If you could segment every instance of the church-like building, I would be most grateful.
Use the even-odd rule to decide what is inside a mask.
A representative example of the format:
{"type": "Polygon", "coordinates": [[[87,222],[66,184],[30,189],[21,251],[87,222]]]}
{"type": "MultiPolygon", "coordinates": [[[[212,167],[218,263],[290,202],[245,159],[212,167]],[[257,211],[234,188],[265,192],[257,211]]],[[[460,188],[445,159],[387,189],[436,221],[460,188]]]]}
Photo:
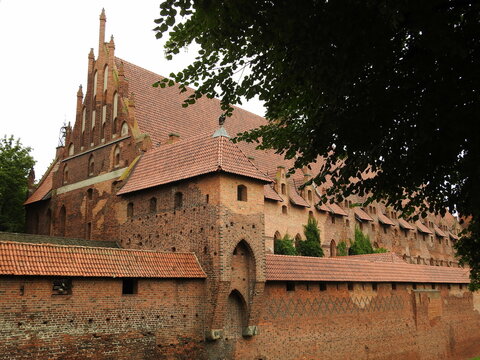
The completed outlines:
{"type": "Polygon", "coordinates": [[[351,197],[340,203],[318,204],[327,186],[302,186],[314,173],[316,165],[287,176],[291,163],[273,152],[256,150],[253,144],[231,142],[231,135],[263,125],[267,120],[237,107],[225,124],[219,124],[221,110],[217,99],[199,99],[195,106],[181,107],[188,93],[179,93],[178,87],[155,88],[151,85],[163,77],[115,56],[114,37],[105,42],[105,12],[101,14],[97,58],[92,48],[88,57],[88,79],[86,87],[78,90],[75,124],[66,128],[65,145],[57,148],[55,159],[26,201],[28,235],[0,234],[0,276],[6,280],[0,286],[0,312],[9,315],[0,320],[0,360],[16,346],[26,349],[25,356],[17,355],[14,359],[38,358],[79,359],[249,359],[388,358],[415,359],[463,358],[480,354],[480,294],[468,292],[468,270],[460,267],[452,249],[461,228],[453,215],[429,216],[421,221],[409,222],[380,202],[361,208],[365,198],[351,197]],[[318,221],[325,258],[274,255],[274,241],[288,234],[298,242],[304,239],[303,227],[311,216],[318,221]],[[375,248],[385,247],[389,253],[358,256],[336,257],[338,244],[343,241],[350,247],[356,227],[369,236],[375,248]],[[2,285],[15,299],[13,306],[2,294],[2,285]],[[37,298],[43,301],[35,309],[37,298]]]}

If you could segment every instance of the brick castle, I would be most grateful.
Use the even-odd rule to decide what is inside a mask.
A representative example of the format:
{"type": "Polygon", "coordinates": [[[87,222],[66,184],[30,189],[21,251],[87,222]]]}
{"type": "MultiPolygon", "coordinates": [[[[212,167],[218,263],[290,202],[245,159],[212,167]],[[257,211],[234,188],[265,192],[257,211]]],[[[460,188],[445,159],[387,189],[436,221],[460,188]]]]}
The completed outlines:
{"type": "Polygon", "coordinates": [[[480,354],[480,294],[468,291],[468,270],[459,267],[452,247],[461,229],[454,215],[430,216],[420,222],[408,222],[380,202],[364,208],[352,205],[364,202],[366,198],[352,197],[341,203],[317,205],[327,185],[302,187],[319,165],[285,176],[292,163],[271,152],[256,150],[253,144],[233,143],[230,136],[266,123],[263,118],[238,108],[224,125],[217,123],[221,112],[217,99],[199,99],[197,104],[184,108],[180,105],[188,93],[179,95],[177,87],[158,89],[151,86],[163,77],[116,57],[114,40],[105,42],[105,12],[101,14],[97,58],[92,49],[88,57],[88,79],[86,88],[78,90],[75,125],[66,128],[65,145],[58,147],[54,161],[26,201],[28,235],[0,233],[0,359],[392,359],[463,359],[480,354]],[[325,258],[273,255],[274,241],[288,234],[300,242],[309,216],[318,221],[325,258]],[[342,257],[335,256],[340,241],[352,242],[355,226],[370,236],[375,247],[387,248],[389,253],[342,257]]]}

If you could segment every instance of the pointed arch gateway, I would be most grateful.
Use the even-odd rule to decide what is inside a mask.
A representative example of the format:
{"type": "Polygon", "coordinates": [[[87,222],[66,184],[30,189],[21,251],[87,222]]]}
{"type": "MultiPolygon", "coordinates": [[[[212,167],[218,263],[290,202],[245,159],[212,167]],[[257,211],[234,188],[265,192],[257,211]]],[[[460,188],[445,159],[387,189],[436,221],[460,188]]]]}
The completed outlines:
{"type": "Polygon", "coordinates": [[[225,340],[233,339],[234,340],[242,337],[242,332],[243,328],[247,325],[248,318],[247,317],[246,304],[245,300],[240,292],[236,290],[232,290],[228,298],[227,305],[227,310],[225,318],[224,335],[225,340]]]}

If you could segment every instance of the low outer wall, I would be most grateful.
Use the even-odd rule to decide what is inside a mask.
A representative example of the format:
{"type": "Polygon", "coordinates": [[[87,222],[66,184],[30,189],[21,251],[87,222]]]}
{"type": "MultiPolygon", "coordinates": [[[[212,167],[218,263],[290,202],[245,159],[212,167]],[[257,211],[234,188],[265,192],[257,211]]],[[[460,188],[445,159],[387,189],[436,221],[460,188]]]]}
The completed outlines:
{"type": "Polygon", "coordinates": [[[319,283],[297,283],[294,291],[286,291],[286,283],[267,282],[265,290],[264,309],[259,327],[260,334],[251,338],[238,340],[235,349],[235,358],[242,359],[410,359],[466,359],[480,355],[480,313],[474,309],[472,293],[459,289],[458,285],[453,285],[449,290],[445,284],[432,289],[431,285],[419,286],[414,291],[409,285],[397,284],[396,290],[392,290],[391,284],[378,284],[378,291],[373,291],[370,284],[355,284],[354,291],[348,291],[346,284],[328,285],[327,291],[320,291],[319,283]]]}
{"type": "Polygon", "coordinates": [[[194,358],[202,358],[204,315],[203,310],[204,280],[138,280],[138,294],[122,295],[122,279],[72,279],[72,295],[52,295],[52,279],[29,277],[0,277],[0,360],[85,359],[152,359],[189,358],[194,354],[194,358]]]}

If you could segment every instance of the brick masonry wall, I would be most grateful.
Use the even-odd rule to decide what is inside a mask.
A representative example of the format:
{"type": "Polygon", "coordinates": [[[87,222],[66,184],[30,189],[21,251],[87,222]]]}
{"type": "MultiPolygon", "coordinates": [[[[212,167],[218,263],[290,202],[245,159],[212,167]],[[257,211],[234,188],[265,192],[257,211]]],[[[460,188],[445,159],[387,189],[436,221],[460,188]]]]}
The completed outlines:
{"type": "Polygon", "coordinates": [[[410,285],[397,284],[397,289],[393,291],[390,284],[378,284],[378,291],[373,291],[370,284],[355,284],[354,291],[348,291],[345,284],[329,284],[326,291],[320,291],[318,283],[296,283],[295,291],[286,291],[286,284],[268,282],[265,289],[264,309],[259,323],[260,334],[251,338],[238,340],[235,347],[235,359],[393,359],[464,359],[480,355],[480,313],[473,310],[472,294],[465,290],[461,291],[454,285],[452,290],[447,290],[446,285],[433,291],[429,285],[419,286],[413,291],[410,285]],[[436,297],[436,304],[431,305],[431,297],[436,297]]]}
{"type": "Polygon", "coordinates": [[[10,360],[25,359],[138,359],[203,358],[204,346],[203,330],[204,324],[204,287],[203,280],[157,280],[139,279],[138,284],[138,293],[133,295],[122,295],[122,281],[118,279],[73,279],[72,295],[52,295],[52,279],[32,277],[2,277],[0,283],[0,359],[10,360]]]}

